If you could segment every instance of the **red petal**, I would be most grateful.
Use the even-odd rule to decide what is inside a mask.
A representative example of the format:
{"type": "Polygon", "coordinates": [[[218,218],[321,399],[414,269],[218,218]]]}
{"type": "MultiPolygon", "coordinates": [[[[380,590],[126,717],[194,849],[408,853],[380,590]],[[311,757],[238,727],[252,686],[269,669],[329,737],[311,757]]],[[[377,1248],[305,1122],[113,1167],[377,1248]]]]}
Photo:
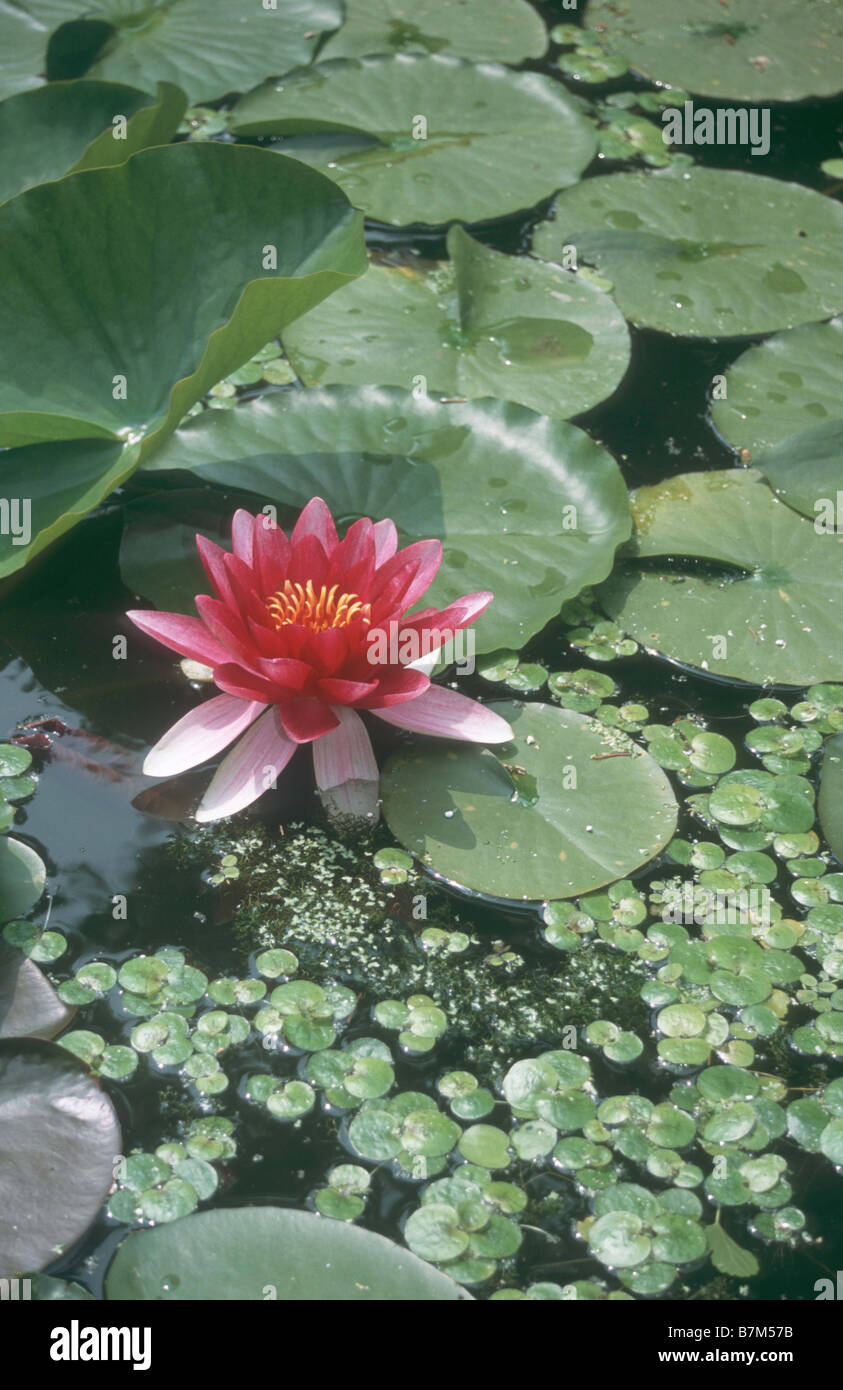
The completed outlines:
{"type": "Polygon", "coordinates": [[[294,549],[307,537],[314,537],[319,541],[325,554],[330,555],[338,544],[338,537],[332,515],[326,503],[320,498],[312,498],[303,510],[295,526],[291,536],[291,543],[294,549]]]}
{"type": "Polygon", "coordinates": [[[234,554],[240,558],[246,565],[251,566],[253,558],[253,534],[255,518],[244,509],[238,509],[235,513],[232,524],[232,540],[234,554]]]}
{"type": "Polygon", "coordinates": [[[241,618],[221,602],[204,595],[198,595],[195,600],[198,611],[207,627],[226,649],[227,655],[225,659],[229,661],[232,657],[249,667],[254,666],[257,656],[241,618]]]}
{"type": "Polygon", "coordinates": [[[274,703],[277,697],[277,693],[272,683],[264,678],[244,669],[231,661],[227,662],[214,668],[214,682],[220,690],[250,701],[256,700],[265,703],[274,703]]]}
{"type": "Polygon", "coordinates": [[[310,742],[338,727],[339,721],[328,706],[314,699],[299,699],[279,706],[280,717],[287,735],[297,743],[310,742]]]}
{"type": "Polygon", "coordinates": [[[377,691],[379,685],[379,681],[356,681],[334,678],[326,678],[317,681],[317,689],[321,697],[333,704],[342,705],[352,705],[377,691]]]}
{"type": "Polygon", "coordinates": [[[272,519],[270,515],[263,515],[256,518],[254,537],[255,568],[260,577],[260,590],[263,595],[271,594],[281,588],[287,576],[291,550],[290,543],[282,529],[272,519]]]}
{"type": "Polygon", "coordinates": [[[210,582],[218,598],[229,605],[234,607],[234,594],[225,567],[224,560],[227,553],[220,546],[198,533],[195,538],[201,561],[210,582]]]}
{"type": "Polygon", "coordinates": [[[284,657],[272,659],[259,659],[258,666],[259,672],[274,684],[279,692],[285,693],[288,697],[302,692],[315,675],[311,666],[305,662],[284,657]]]}
{"type": "Polygon", "coordinates": [[[406,668],[391,668],[379,679],[377,692],[359,702],[359,708],[377,709],[403,703],[415,699],[430,688],[430,678],[422,672],[406,668]]]}
{"type": "Polygon", "coordinates": [[[152,610],[132,610],[126,614],[138,628],[179,654],[213,667],[230,659],[230,654],[212,635],[203,622],[196,618],[180,614],[162,613],[152,610]]]}

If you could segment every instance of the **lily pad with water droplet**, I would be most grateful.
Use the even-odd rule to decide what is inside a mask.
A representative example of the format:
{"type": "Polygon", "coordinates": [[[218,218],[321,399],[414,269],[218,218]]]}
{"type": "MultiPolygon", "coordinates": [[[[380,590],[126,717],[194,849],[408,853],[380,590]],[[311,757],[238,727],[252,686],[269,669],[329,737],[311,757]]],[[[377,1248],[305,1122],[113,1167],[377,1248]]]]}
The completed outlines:
{"type": "MultiPolygon", "coordinates": [[[[616,463],[582,431],[504,401],[443,404],[396,388],[331,387],[262,397],[224,414],[206,412],[181,428],[154,460],[154,471],[188,470],[197,480],[247,490],[266,502],[297,511],[318,494],[338,517],[392,517],[404,544],[432,536],[443,540],[443,562],[424,601],[441,607],[469,591],[490,589],[496,598],[474,628],[477,653],[520,647],[555,617],[565,600],[609,574],[617,546],[630,534],[628,496],[616,463]]],[[[194,595],[208,587],[198,559],[187,574],[181,565],[185,550],[195,552],[193,510],[181,517],[160,500],[154,513],[138,513],[139,537],[133,544],[130,507],[121,561],[124,582],[163,608],[190,611],[194,595]],[[155,530],[154,562],[150,563],[150,533],[140,521],[144,515],[155,530]]]]}
{"type": "Polygon", "coordinates": [[[629,558],[599,591],[605,609],[646,646],[671,659],[715,675],[752,682],[803,686],[814,681],[833,680],[843,674],[843,582],[835,537],[817,533],[811,523],[778,500],[753,469],[680,475],[656,486],[639,489],[631,498],[636,528],[629,558]]]}
{"type": "Polygon", "coordinates": [[[393,58],[339,59],[301,71],[249,93],[234,109],[231,129],[236,136],[284,136],[280,149],[323,170],[371,217],[394,225],[442,223],[458,219],[468,224],[530,207],[538,200],[575,181],[596,150],[595,130],[561,85],[536,72],[516,73],[494,64],[473,65],[452,57],[399,55],[393,58]],[[428,113],[423,132],[418,123],[418,113],[428,113]]]}
{"type": "Polygon", "coordinates": [[[574,272],[488,249],[456,225],[447,235],[449,262],[428,270],[372,264],[367,273],[285,330],[283,345],[305,385],[389,383],[409,390],[422,373],[428,393],[454,397],[497,397],[516,401],[539,413],[564,419],[581,413],[611,395],[626,371],[630,353],[627,325],[613,301],[574,272]]]}
{"type": "Polygon", "coordinates": [[[547,34],[539,16],[525,0],[498,0],[493,9],[483,0],[464,0],[456,7],[448,0],[345,0],[345,21],[320,52],[320,59],[396,53],[445,53],[475,61],[518,63],[527,58],[540,58],[547,48],[547,34]]]}
{"type": "Polygon", "coordinates": [[[514,726],[515,742],[484,752],[460,746],[428,746],[393,755],[383,772],[384,814],[394,834],[432,870],[453,884],[504,898],[528,900],[572,897],[622,878],[657,854],[675,830],[676,804],[664,772],[623,734],[605,729],[582,714],[544,705],[511,703],[492,706],[514,726]],[[521,766],[536,780],[536,797],[522,805],[508,766],[521,766]],[[563,786],[562,769],[576,769],[576,789],[563,786]]]}
{"type": "MultiPolygon", "coordinates": [[[[801,465],[797,452],[802,447],[793,436],[805,434],[803,453],[820,461],[815,444],[823,438],[807,433],[841,418],[840,375],[843,365],[843,317],[824,323],[814,323],[777,334],[747,349],[725,370],[726,396],[711,403],[711,419],[718,432],[736,449],[749,449],[753,464],[769,450],[790,440],[793,445],[790,485],[797,490],[801,465]]],[[[776,478],[776,485],[785,478],[776,478]]]]}
{"type": "Polygon", "coordinates": [[[578,259],[594,266],[613,282],[612,294],[625,316],[633,323],[683,336],[729,337],[768,332],[825,319],[843,309],[843,206],[805,187],[738,171],[676,166],[654,173],[621,173],[584,181],[558,195],[553,219],[536,229],[533,252],[549,261],[560,261],[564,245],[576,244],[578,259]]]}
{"type": "Polygon", "coordinates": [[[835,6],[812,0],[796,7],[788,0],[732,0],[724,7],[711,5],[705,0],[629,0],[621,7],[612,0],[591,0],[585,16],[586,24],[600,33],[605,26],[614,45],[634,70],[660,84],[727,100],[760,103],[798,100],[811,96],[829,96],[843,89],[843,21],[835,6]]]}
{"type": "Polygon", "coordinates": [[[469,1295],[450,1279],[401,1247],[369,1231],[295,1210],[260,1206],[210,1210],[152,1230],[133,1233],[119,1246],[106,1274],[106,1297],[112,1300],[262,1300],[271,1295],[279,1301],[422,1301],[467,1299],[469,1295]]]}

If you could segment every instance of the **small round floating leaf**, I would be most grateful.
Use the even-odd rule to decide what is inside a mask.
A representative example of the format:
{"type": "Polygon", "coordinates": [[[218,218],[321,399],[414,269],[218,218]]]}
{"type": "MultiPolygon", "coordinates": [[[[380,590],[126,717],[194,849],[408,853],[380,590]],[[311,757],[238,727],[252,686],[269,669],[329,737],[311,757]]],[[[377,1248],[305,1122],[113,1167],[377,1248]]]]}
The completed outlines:
{"type": "Polygon", "coordinates": [[[261,974],[273,979],[283,975],[290,975],[295,974],[298,968],[298,959],[293,953],[283,948],[274,948],[257,954],[255,965],[261,974]]]}
{"type": "Polygon", "coordinates": [[[267,1110],[278,1119],[286,1120],[297,1119],[310,1111],[314,1106],[316,1097],[312,1088],[305,1083],[293,1080],[282,1087],[273,1090],[266,1099],[267,1110]]]}
{"type": "Polygon", "coordinates": [[[616,1211],[599,1218],[590,1229],[588,1237],[591,1250],[602,1263],[613,1268],[627,1268],[641,1264],[650,1255],[651,1245],[649,1237],[644,1233],[642,1219],[631,1212],[616,1211]]]}
{"type": "Polygon", "coordinates": [[[508,1136],[501,1130],[492,1125],[472,1125],[464,1132],[459,1140],[459,1150],[463,1157],[469,1162],[491,1170],[503,1169],[509,1166],[511,1160],[508,1143],[508,1136]]]}
{"type": "Polygon", "coordinates": [[[843,1119],[835,1118],[826,1125],[819,1138],[819,1146],[822,1153],[833,1163],[838,1166],[843,1165],[843,1119]]]}

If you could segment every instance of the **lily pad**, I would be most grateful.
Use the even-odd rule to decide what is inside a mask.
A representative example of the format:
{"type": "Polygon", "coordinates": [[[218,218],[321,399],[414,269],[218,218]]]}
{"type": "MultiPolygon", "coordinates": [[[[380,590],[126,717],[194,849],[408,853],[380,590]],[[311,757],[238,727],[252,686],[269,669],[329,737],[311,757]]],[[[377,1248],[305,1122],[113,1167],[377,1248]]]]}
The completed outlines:
{"type": "Polygon", "coordinates": [[[833,419],[815,428],[798,432],[756,459],[756,464],[780,498],[795,510],[811,519],[819,531],[830,534],[843,534],[843,515],[840,508],[843,480],[843,419],[833,419]]]}
{"type": "Polygon", "coordinates": [[[836,858],[843,863],[843,734],[837,734],[828,740],[824,752],[820,790],[818,801],[818,811],[823,832],[836,858]]]}
{"type": "Polygon", "coordinates": [[[46,868],[39,855],[25,843],[8,836],[0,839],[0,921],[6,922],[27,913],[40,899],[46,881],[46,868]]]}
{"type": "Polygon", "coordinates": [[[546,30],[535,10],[524,0],[497,0],[493,8],[484,0],[463,0],[456,6],[449,0],[345,0],[345,22],[320,51],[320,60],[398,53],[447,54],[476,61],[494,61],[518,63],[527,58],[540,58],[548,47],[546,30]]]}
{"type": "MultiPolygon", "coordinates": [[[[264,503],[299,509],[314,495],[321,495],[338,519],[393,517],[403,543],[427,536],[444,539],[444,560],[425,601],[440,607],[468,591],[490,588],[496,599],[475,627],[477,652],[520,646],[556,615],[565,600],[610,572],[616,547],[629,533],[627,493],[612,457],[574,426],[540,417],[518,405],[495,401],[446,405],[393,388],[329,388],[272,395],[225,412],[208,412],[183,426],[149,466],[155,470],[189,470],[196,479],[250,490],[264,503]]],[[[158,564],[150,563],[149,546],[132,544],[131,508],[121,564],[124,583],[160,605],[189,611],[193,595],[206,589],[205,575],[195,559],[191,575],[174,589],[169,554],[180,558],[194,543],[186,514],[172,541],[165,531],[166,509],[155,518],[158,564]]]]}
{"type": "Polygon", "coordinates": [[[726,397],[712,402],[711,417],[716,430],[736,449],[748,449],[753,461],[766,450],[810,429],[843,417],[840,388],[843,365],[843,317],[824,323],[808,324],[774,336],[746,350],[724,371],[726,397]]]}
{"type": "Polygon", "coordinates": [[[0,942],[0,1038],[16,1038],[33,1037],[50,1040],[72,1019],[75,1010],[65,1005],[35,963],[5,942],[0,942]]]}
{"type": "Polygon", "coordinates": [[[626,371],[630,351],[627,324],[610,297],[574,272],[488,249],[456,225],[447,235],[449,262],[426,272],[407,266],[371,266],[366,274],[284,332],[284,347],[303,383],[392,384],[411,389],[422,374],[429,392],[461,397],[493,396],[517,401],[539,413],[564,418],[586,411],[613,392],[626,371]]]}
{"type": "Polygon", "coordinates": [[[0,236],[5,274],[3,293],[17,332],[1,349],[0,444],[22,446],[3,455],[6,495],[31,499],[32,544],[23,546],[3,537],[0,573],[10,573],[76,522],[79,513],[98,503],[182,418],[190,405],[293,318],[362,269],[359,220],[338,190],[296,161],[280,163],[270,152],[215,144],[185,144],[141,152],[121,166],[79,173],[25,192],[0,208],[0,236]],[[275,248],[275,269],[265,269],[267,248],[275,248]],[[173,331],[173,303],[179,303],[178,331],[173,331]],[[197,263],[196,247],[207,248],[197,263]]]}
{"type": "Polygon", "coordinates": [[[657,854],[672,836],[678,810],[666,776],[659,766],[625,736],[613,731],[610,749],[605,728],[585,715],[540,704],[503,703],[491,706],[514,726],[514,742],[487,751],[457,746],[414,748],[394,754],[385,767],[382,780],[385,818],[396,837],[436,874],[455,885],[503,898],[530,900],[574,897],[624,877],[657,854]],[[576,789],[561,775],[563,767],[576,770],[576,789]],[[529,782],[529,799],[518,791],[529,782]],[[514,777],[509,768],[525,770],[514,777]],[[625,755],[606,758],[608,751],[625,755]]]}
{"type": "Polygon", "coordinates": [[[671,659],[717,675],[751,682],[799,686],[843,676],[843,629],[840,618],[843,583],[835,537],[816,533],[813,525],[777,499],[753,469],[680,475],[657,486],[640,489],[631,497],[636,528],[630,558],[600,590],[600,599],[609,614],[644,645],[671,659]],[[701,574],[699,561],[716,562],[701,574]]]}
{"type": "Polygon", "coordinates": [[[626,317],[636,324],[684,336],[729,337],[768,332],[824,319],[843,309],[843,206],[805,187],[738,171],[676,166],[655,173],[628,172],[587,180],[559,194],[553,219],[536,229],[533,252],[548,260],[560,260],[563,245],[575,244],[578,256],[613,282],[613,295],[626,317]]]}
{"type": "Polygon", "coordinates": [[[28,188],[82,170],[120,164],[143,148],[169,143],[185,111],[186,99],[178,88],[162,82],[155,98],[135,88],[116,84],[86,80],[54,83],[11,97],[0,103],[0,203],[28,188]]]}
{"type": "Polygon", "coordinates": [[[96,1216],[113,1179],[113,1159],[122,1146],[115,1109],[99,1085],[71,1054],[49,1043],[29,1040],[0,1042],[0,1276],[7,1277],[41,1269],[55,1258],[56,1253],[80,1237],[96,1216]]]}
{"type": "Polygon", "coordinates": [[[266,77],[310,62],[322,32],[338,28],[343,12],[337,0],[284,0],[278,5],[263,5],[252,0],[163,0],[144,6],[107,0],[16,0],[15,8],[38,24],[41,37],[36,46],[31,25],[4,26],[3,35],[9,45],[9,61],[23,73],[43,74],[49,39],[53,34],[53,45],[61,48],[63,24],[76,21],[74,39],[90,51],[88,76],[145,85],[164,79],[181,85],[193,103],[217,99],[231,92],[247,91],[266,77]]]}
{"type": "Polygon", "coordinates": [[[590,29],[608,28],[615,48],[635,71],[661,84],[711,96],[753,102],[795,101],[810,96],[830,96],[843,88],[843,20],[837,8],[820,0],[804,0],[796,7],[788,0],[730,0],[726,8],[716,8],[707,0],[627,0],[621,8],[612,0],[591,0],[585,18],[590,29]]]}
{"type": "Polygon", "coordinates": [[[106,1295],[109,1300],[257,1300],[272,1298],[281,1301],[455,1301],[470,1298],[459,1286],[408,1251],[370,1231],[290,1209],[263,1206],[209,1210],[152,1230],[132,1233],[118,1248],[106,1276],[106,1295]]]}
{"type": "Polygon", "coordinates": [[[324,170],[370,217],[395,225],[414,223],[438,224],[457,219],[470,223],[521,210],[575,181],[597,150],[595,129],[560,85],[539,73],[516,73],[493,63],[475,66],[449,56],[399,56],[338,60],[313,67],[253,91],[235,106],[231,129],[236,136],[285,136],[282,151],[324,170]]]}

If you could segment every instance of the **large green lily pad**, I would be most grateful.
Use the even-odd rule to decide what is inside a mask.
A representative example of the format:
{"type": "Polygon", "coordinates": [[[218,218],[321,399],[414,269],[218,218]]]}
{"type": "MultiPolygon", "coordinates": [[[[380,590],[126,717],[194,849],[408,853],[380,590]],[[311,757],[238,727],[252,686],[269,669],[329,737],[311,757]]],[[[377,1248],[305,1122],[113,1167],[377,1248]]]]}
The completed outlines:
{"type": "Polygon", "coordinates": [[[0,1041],[0,1276],[7,1277],[41,1269],[84,1233],[97,1214],[113,1179],[114,1157],[121,1152],[120,1128],[111,1101],[75,1057],[52,1043],[29,1041],[0,1041]]]}
{"type": "Polygon", "coordinates": [[[547,32],[534,8],[524,0],[499,0],[492,6],[485,0],[461,0],[457,5],[451,0],[345,0],[345,21],[320,52],[320,60],[402,52],[420,54],[446,53],[475,61],[496,61],[517,63],[527,58],[541,58],[547,47],[547,32]]]}
{"type": "Polygon", "coordinates": [[[61,45],[61,25],[77,21],[75,39],[83,47],[87,30],[92,60],[85,75],[152,88],[161,79],[181,85],[192,102],[213,100],[232,92],[245,92],[267,77],[310,62],[322,33],[339,26],[343,10],[337,0],[282,0],[274,5],[263,5],[260,0],[160,0],[147,5],[143,0],[16,0],[13,8],[23,13],[20,23],[0,25],[19,90],[27,73],[43,76],[50,34],[61,45]],[[35,41],[34,24],[38,26],[40,41],[35,41]]]}
{"type": "Polygon", "coordinates": [[[802,686],[843,677],[843,538],[817,533],[812,523],[776,498],[754,469],[684,474],[631,495],[636,530],[628,558],[600,589],[600,600],[609,615],[644,646],[672,659],[716,675],[752,682],[802,686]],[[701,571],[699,561],[714,562],[701,571]]]}
{"type": "Polygon", "coordinates": [[[800,185],[740,172],[677,165],[657,172],[621,173],[584,181],[557,198],[554,219],[536,229],[533,252],[549,260],[559,259],[563,245],[576,244],[579,259],[595,266],[614,283],[614,295],[625,316],[635,323],[680,335],[712,337],[764,333],[829,317],[843,308],[843,206],[800,185]]]}
{"type": "Polygon", "coordinates": [[[187,104],[183,92],[169,84],[159,84],[157,98],[126,85],[82,80],[55,83],[18,94],[0,103],[0,203],[29,187],[59,178],[70,172],[119,164],[143,148],[168,143],[177,128],[187,104]],[[125,118],[125,126],[114,125],[114,117],[125,118]]]}
{"type": "Polygon", "coordinates": [[[409,1252],[372,1231],[287,1208],[262,1206],[210,1210],[146,1231],[135,1232],[119,1245],[106,1276],[106,1295],[109,1300],[280,1301],[463,1301],[471,1298],[459,1285],[409,1252]]]}
{"type": "Polygon", "coordinates": [[[774,448],[757,456],[756,464],[778,495],[791,507],[813,520],[825,531],[843,531],[843,508],[837,508],[843,500],[843,418],[838,418],[812,429],[801,431],[784,440],[774,448]]]}
{"type": "Polygon", "coordinates": [[[509,702],[491,706],[513,725],[514,741],[488,750],[437,741],[400,750],[391,757],[382,774],[383,813],[394,835],[432,871],[456,886],[512,900],[563,899],[586,893],[624,877],[654,857],[670,839],[676,824],[677,805],[666,774],[642,748],[583,714],[546,705],[509,702]]]}
{"type": "Polygon", "coordinates": [[[71,1019],[75,1011],[61,1001],[52,986],[34,962],[28,959],[18,950],[4,941],[0,941],[0,1038],[36,1037],[46,1039],[54,1037],[71,1019]]]}
{"type": "Polygon", "coordinates": [[[753,102],[793,101],[810,96],[829,96],[843,89],[843,16],[835,3],[819,0],[711,0],[590,0],[586,15],[588,28],[607,28],[614,47],[636,71],[657,82],[716,97],[753,102]]]}
{"type": "Polygon", "coordinates": [[[397,385],[409,389],[423,376],[428,390],[450,396],[491,396],[514,400],[541,413],[566,418],[585,411],[611,394],[625,373],[630,353],[627,323],[609,296],[572,271],[488,249],[455,225],[446,239],[450,261],[425,271],[406,266],[371,265],[367,274],[310,312],[284,332],[284,347],[300,378],[308,385],[335,383],[397,385]]]}
{"type": "Polygon", "coordinates": [[[394,58],[338,59],[262,87],[237,103],[231,127],[236,135],[285,135],[282,151],[321,168],[370,216],[391,224],[442,223],[456,219],[471,223],[521,210],[576,180],[596,151],[595,129],[560,85],[537,73],[516,73],[495,65],[472,65],[447,56],[414,57],[401,55],[394,58]],[[427,124],[423,136],[418,121],[420,113],[427,124]]]}
{"type": "MultiPolygon", "coordinates": [[[[394,518],[404,544],[426,536],[444,539],[444,562],[423,603],[441,605],[467,592],[490,588],[496,597],[476,626],[477,651],[519,647],[554,617],[567,599],[609,574],[616,548],[630,532],[627,495],[619,470],[607,453],[573,425],[539,416],[518,405],[497,401],[445,404],[393,388],[327,388],[270,395],[224,412],[209,411],[184,425],[150,463],[149,470],[188,470],[195,479],[255,493],[257,510],[268,503],[300,510],[313,495],[320,495],[344,523],[361,515],[394,518]]],[[[135,591],[170,608],[175,597],[166,561],[157,576],[147,557],[141,579],[131,564],[122,563],[123,580],[135,591]]],[[[208,587],[197,561],[180,607],[189,612],[194,594],[208,587]]]]}
{"type": "Polygon", "coordinates": [[[191,404],[295,317],[365,267],[359,219],[341,192],[315,172],[265,151],[212,144],[181,145],[141,152],[122,166],[79,173],[25,192],[0,208],[0,236],[4,302],[16,333],[0,340],[0,444],[40,446],[34,454],[23,447],[2,455],[4,495],[32,500],[31,543],[19,546],[10,535],[0,540],[0,575],[18,568],[115,487],[183,416],[191,404]],[[267,269],[267,247],[275,247],[275,265],[267,269]]]}
{"type": "Polygon", "coordinates": [[[736,449],[748,449],[752,456],[792,436],[831,420],[843,418],[843,396],[840,383],[843,378],[843,317],[824,323],[811,324],[775,335],[745,351],[725,372],[726,398],[713,401],[710,417],[719,433],[736,449]]]}
{"type": "Polygon", "coordinates": [[[820,791],[818,801],[818,811],[823,832],[837,860],[843,863],[843,735],[837,734],[828,741],[824,750],[820,791]]]}

